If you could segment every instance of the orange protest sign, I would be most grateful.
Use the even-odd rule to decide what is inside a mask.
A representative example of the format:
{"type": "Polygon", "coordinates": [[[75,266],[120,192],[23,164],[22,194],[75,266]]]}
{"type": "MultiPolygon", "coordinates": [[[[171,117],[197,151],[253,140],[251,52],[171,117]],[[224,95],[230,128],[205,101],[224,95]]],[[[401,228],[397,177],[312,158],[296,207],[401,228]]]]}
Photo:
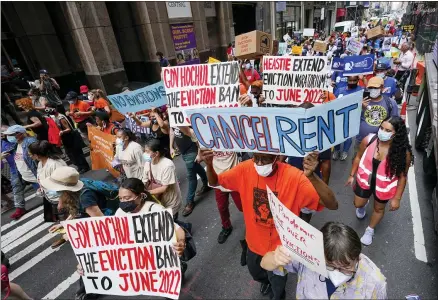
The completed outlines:
{"type": "Polygon", "coordinates": [[[114,158],[115,151],[114,146],[116,140],[116,136],[110,134],[104,133],[95,127],[91,126],[88,129],[88,137],[90,141],[90,155],[92,167],[92,170],[103,169],[107,169],[113,176],[118,177],[120,173],[114,169],[111,164],[114,158]]]}

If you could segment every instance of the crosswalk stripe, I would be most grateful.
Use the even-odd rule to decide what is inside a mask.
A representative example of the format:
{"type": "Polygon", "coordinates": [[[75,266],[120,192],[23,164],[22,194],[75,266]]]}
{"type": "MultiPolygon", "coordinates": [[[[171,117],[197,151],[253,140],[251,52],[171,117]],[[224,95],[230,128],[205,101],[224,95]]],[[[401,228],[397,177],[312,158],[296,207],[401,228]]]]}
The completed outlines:
{"type": "Polygon", "coordinates": [[[46,300],[51,300],[56,299],[64,292],[81,277],[80,276],[77,272],[74,272],[71,276],[62,282],[55,288],[45,296],[41,299],[46,300]]]}
{"type": "Polygon", "coordinates": [[[1,237],[1,241],[2,247],[3,247],[8,244],[9,244],[20,237],[21,236],[23,232],[27,232],[38,225],[44,221],[43,215],[40,215],[35,218],[16,228],[1,237]]]}
{"type": "MultiPolygon", "coordinates": [[[[23,258],[42,245],[51,239],[56,235],[50,233],[39,239],[26,248],[9,258],[9,262],[11,265],[23,258]]],[[[12,243],[11,245],[8,246],[12,246],[12,243]]]]}
{"type": "Polygon", "coordinates": [[[23,216],[18,220],[11,221],[11,222],[1,226],[1,231],[2,233],[11,227],[16,225],[20,223],[37,213],[43,210],[43,206],[40,206],[30,211],[23,216]]]}
{"type": "Polygon", "coordinates": [[[23,264],[12,272],[11,272],[9,276],[9,280],[12,281],[16,278],[22,274],[27,271],[45,258],[54,252],[59,251],[65,244],[55,249],[53,249],[50,247],[41,252],[28,261],[23,264]]]}
{"type": "Polygon", "coordinates": [[[4,242],[2,242],[2,248],[4,253],[6,253],[33,237],[42,231],[46,229],[52,225],[52,223],[44,223],[30,231],[24,235],[20,237],[19,235],[17,239],[11,239],[4,242]]]}

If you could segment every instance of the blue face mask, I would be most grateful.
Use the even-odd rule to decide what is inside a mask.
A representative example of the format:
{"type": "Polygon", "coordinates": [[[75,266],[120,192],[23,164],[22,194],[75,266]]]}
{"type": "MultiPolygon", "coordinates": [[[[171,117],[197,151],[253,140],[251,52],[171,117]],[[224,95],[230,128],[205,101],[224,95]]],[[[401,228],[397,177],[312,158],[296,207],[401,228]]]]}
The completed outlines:
{"type": "Polygon", "coordinates": [[[145,153],[143,153],[143,158],[145,162],[151,162],[152,160],[151,156],[149,154],[145,153]]]}
{"type": "Polygon", "coordinates": [[[11,143],[17,143],[17,140],[15,136],[8,135],[7,138],[7,140],[11,143]]]}

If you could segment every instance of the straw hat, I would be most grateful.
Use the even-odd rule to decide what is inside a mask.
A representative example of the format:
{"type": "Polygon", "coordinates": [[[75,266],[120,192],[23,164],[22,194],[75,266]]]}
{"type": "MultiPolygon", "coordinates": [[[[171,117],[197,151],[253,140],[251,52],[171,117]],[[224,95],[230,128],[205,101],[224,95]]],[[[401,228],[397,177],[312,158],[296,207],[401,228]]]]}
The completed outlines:
{"type": "Polygon", "coordinates": [[[82,189],[84,184],[79,179],[79,174],[77,170],[71,167],[65,166],[64,167],[60,167],[55,170],[51,175],[51,176],[41,181],[41,185],[46,189],[52,191],[69,191],[76,192],[82,189]]]}

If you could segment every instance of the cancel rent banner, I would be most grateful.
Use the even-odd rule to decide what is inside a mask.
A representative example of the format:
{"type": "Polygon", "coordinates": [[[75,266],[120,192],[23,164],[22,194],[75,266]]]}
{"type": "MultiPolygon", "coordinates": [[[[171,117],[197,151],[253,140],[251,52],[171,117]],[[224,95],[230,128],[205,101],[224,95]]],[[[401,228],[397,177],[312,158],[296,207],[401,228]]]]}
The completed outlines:
{"type": "Polygon", "coordinates": [[[284,155],[298,157],[303,157],[307,153],[313,151],[323,151],[343,142],[347,139],[357,135],[359,131],[363,92],[359,91],[322,105],[308,109],[300,108],[271,108],[267,109],[255,108],[202,109],[187,111],[194,132],[202,148],[208,148],[217,151],[231,151],[258,152],[284,155]]]}
{"type": "Polygon", "coordinates": [[[82,277],[87,294],[91,293],[124,296],[142,295],[159,296],[178,300],[181,284],[181,274],[179,257],[172,247],[175,234],[173,218],[171,211],[164,210],[160,212],[152,212],[144,214],[131,214],[124,216],[99,217],[80,219],[63,222],[76,257],[84,272],[82,277]]]}
{"type": "Polygon", "coordinates": [[[290,105],[299,105],[304,102],[310,102],[316,105],[323,103],[321,97],[322,91],[327,89],[327,74],[330,68],[327,64],[327,56],[321,56],[307,57],[299,56],[263,56],[263,92],[267,104],[290,105]]]}
{"type": "Polygon", "coordinates": [[[275,226],[281,240],[282,245],[290,251],[292,258],[312,270],[327,278],[327,271],[324,253],[323,236],[321,232],[291,212],[275,195],[267,185],[267,192],[269,205],[274,221],[275,226]]]}
{"type": "Polygon", "coordinates": [[[222,107],[238,107],[239,87],[239,66],[238,62],[222,62],[224,63],[203,64],[183,66],[169,67],[163,68],[162,74],[167,100],[169,107],[169,119],[171,127],[191,125],[185,111],[188,109],[199,108],[222,107]]]}

